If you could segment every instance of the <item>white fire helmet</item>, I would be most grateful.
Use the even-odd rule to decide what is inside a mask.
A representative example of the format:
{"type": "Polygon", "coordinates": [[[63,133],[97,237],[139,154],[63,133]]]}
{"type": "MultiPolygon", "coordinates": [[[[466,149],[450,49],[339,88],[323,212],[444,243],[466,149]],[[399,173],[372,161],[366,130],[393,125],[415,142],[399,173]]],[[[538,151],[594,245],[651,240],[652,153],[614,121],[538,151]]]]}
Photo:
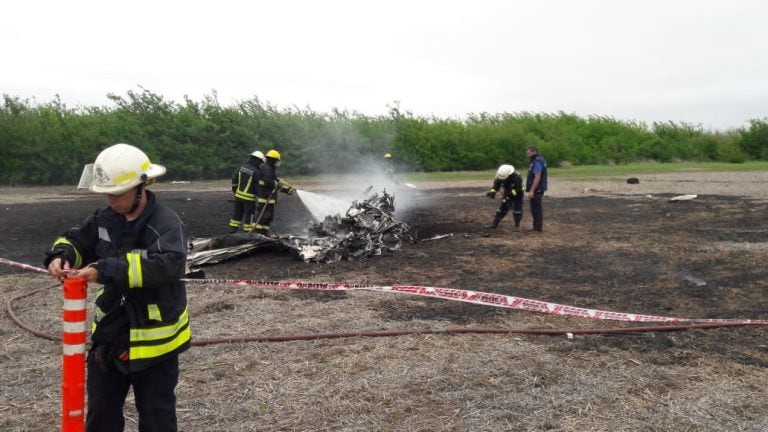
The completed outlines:
{"type": "Polygon", "coordinates": [[[144,152],[136,147],[128,144],[120,143],[104,149],[97,157],[93,166],[93,180],[89,188],[91,192],[119,195],[128,191],[140,184],[165,174],[166,170],[164,166],[152,163],[144,152]]]}
{"type": "Polygon", "coordinates": [[[260,151],[257,150],[252,153],[251,152],[251,156],[255,157],[259,159],[263,162],[266,162],[266,158],[264,154],[260,151]]]}
{"type": "Polygon", "coordinates": [[[504,164],[499,167],[496,173],[496,178],[502,180],[500,179],[505,179],[514,173],[515,169],[512,165],[504,164]]]}

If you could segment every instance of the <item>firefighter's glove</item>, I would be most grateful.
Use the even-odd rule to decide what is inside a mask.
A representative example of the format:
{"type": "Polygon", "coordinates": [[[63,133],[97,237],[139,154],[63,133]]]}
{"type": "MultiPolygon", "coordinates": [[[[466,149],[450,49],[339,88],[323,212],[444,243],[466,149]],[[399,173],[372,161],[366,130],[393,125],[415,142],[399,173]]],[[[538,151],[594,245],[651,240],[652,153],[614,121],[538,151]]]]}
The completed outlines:
{"type": "Polygon", "coordinates": [[[495,190],[491,190],[485,193],[486,197],[491,198],[491,199],[495,198],[496,192],[495,190]]]}
{"type": "Polygon", "coordinates": [[[286,192],[288,195],[292,195],[295,191],[295,188],[290,188],[289,189],[288,188],[286,192]]]}

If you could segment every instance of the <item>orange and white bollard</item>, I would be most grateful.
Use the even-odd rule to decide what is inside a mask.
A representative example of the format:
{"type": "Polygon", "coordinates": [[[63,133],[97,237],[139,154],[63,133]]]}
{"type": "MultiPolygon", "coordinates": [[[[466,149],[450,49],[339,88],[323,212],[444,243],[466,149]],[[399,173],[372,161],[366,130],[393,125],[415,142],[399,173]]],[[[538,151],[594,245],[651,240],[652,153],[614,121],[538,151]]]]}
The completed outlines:
{"type": "Polygon", "coordinates": [[[64,278],[63,285],[64,304],[63,309],[63,329],[62,333],[63,351],[62,390],[62,432],[84,432],[85,370],[86,321],[87,282],[83,279],[77,278],[64,278]]]}

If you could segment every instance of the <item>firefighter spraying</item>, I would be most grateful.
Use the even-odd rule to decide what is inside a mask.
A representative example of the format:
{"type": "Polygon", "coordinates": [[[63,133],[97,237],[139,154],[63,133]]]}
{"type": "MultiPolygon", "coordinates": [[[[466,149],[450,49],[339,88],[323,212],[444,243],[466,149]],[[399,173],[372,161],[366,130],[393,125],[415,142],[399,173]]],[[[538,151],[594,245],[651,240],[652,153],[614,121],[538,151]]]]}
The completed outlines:
{"type": "Polygon", "coordinates": [[[241,227],[244,232],[249,232],[253,231],[255,225],[254,220],[256,208],[256,197],[262,165],[266,162],[266,156],[260,151],[255,151],[249,155],[248,161],[239,168],[232,178],[232,190],[234,197],[234,207],[232,217],[229,222],[230,233],[236,233],[241,227]]]}
{"type": "Polygon", "coordinates": [[[522,177],[517,173],[512,165],[504,164],[499,167],[490,190],[486,192],[486,196],[493,199],[502,187],[504,190],[500,206],[496,212],[493,222],[485,227],[493,229],[498,228],[499,224],[508,212],[511,206],[513,210],[514,229],[518,231],[522,218],[522,214],[524,193],[523,181],[522,177]]]}
{"type": "Polygon", "coordinates": [[[295,188],[277,176],[277,168],[281,162],[281,154],[276,150],[272,149],[265,154],[266,162],[261,166],[257,196],[258,206],[256,218],[254,224],[254,231],[264,235],[269,235],[271,224],[274,218],[274,210],[277,200],[277,195],[278,191],[290,195],[295,192],[295,188]]]}
{"type": "Polygon", "coordinates": [[[87,357],[87,399],[86,432],[122,431],[125,424],[123,407],[128,391],[132,386],[138,415],[138,430],[168,431],[177,430],[175,389],[179,373],[178,355],[190,347],[190,332],[185,285],[181,279],[185,271],[187,247],[183,225],[175,212],[159,203],[155,195],[145,188],[166,172],[165,167],[152,163],[143,151],[129,144],[116,144],[102,151],[95,160],[90,191],[106,195],[107,206],[96,211],[81,224],[71,228],[56,239],[44,262],[50,274],[56,277],[75,277],[102,284],[103,288],[96,295],[91,347],[87,357]]]}

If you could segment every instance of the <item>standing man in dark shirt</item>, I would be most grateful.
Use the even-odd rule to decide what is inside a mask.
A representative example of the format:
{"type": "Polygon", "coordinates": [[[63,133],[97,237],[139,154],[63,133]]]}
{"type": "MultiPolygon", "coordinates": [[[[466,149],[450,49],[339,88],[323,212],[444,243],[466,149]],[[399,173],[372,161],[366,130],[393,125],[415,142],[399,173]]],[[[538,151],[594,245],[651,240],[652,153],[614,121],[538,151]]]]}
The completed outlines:
{"type": "Polygon", "coordinates": [[[531,231],[538,232],[543,232],[543,215],[542,198],[547,189],[547,165],[544,157],[540,155],[537,147],[529,145],[526,149],[526,155],[531,161],[527,176],[526,185],[527,195],[530,201],[530,205],[533,222],[533,227],[531,231]]]}

